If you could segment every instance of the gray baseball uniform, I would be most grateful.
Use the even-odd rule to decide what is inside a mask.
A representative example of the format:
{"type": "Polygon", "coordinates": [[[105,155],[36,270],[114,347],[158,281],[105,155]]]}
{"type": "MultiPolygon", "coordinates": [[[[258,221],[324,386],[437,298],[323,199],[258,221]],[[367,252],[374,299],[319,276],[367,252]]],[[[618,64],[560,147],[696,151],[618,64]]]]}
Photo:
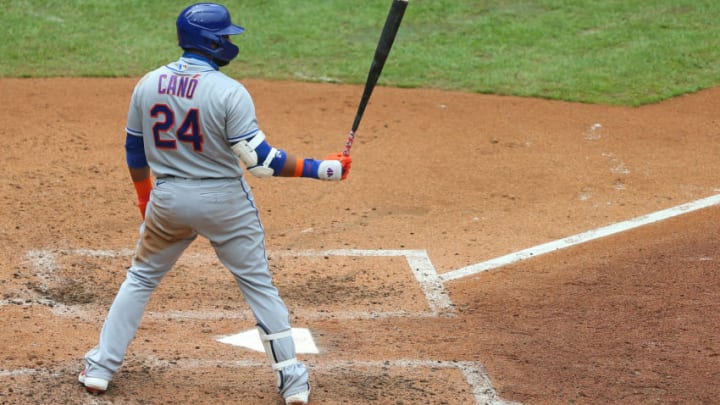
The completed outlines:
{"type": "Polygon", "coordinates": [[[239,159],[230,147],[232,143],[251,137],[259,131],[252,99],[244,87],[215,68],[207,61],[187,53],[179,61],[152,71],[139,81],[132,95],[126,129],[129,135],[143,137],[147,162],[156,178],[133,261],[110,309],[100,335],[99,345],[86,354],[87,375],[110,380],[120,367],[128,347],[135,335],[151,294],[184,251],[198,235],[208,238],[222,264],[232,273],[255,317],[279,378],[279,391],[284,396],[309,390],[307,369],[304,364],[295,361],[295,348],[290,332],[288,311],[271,279],[266,256],[264,233],[252,193],[243,177],[239,159]]]}

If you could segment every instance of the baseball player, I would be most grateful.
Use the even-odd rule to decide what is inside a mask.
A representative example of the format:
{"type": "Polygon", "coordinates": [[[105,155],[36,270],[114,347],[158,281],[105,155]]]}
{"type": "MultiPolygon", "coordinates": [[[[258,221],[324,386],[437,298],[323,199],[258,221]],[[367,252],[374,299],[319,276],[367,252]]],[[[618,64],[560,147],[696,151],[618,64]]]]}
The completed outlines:
{"type": "Polygon", "coordinates": [[[337,181],[347,179],[352,159],[337,152],[323,160],[301,159],[273,146],[258,125],[253,101],[244,86],[219,71],[238,55],[238,47],[231,42],[230,36],[242,33],[245,29],[232,23],[228,10],[222,4],[200,3],[185,8],[176,20],[178,42],[184,52],[179,60],[148,73],[136,85],[130,102],[126,130],[126,161],[137,193],[140,212],[144,220],[132,264],[109,310],[96,347],[86,353],[84,369],[77,378],[87,391],[98,394],[106,391],[113,376],[120,368],[128,346],[134,337],[151,294],[184,251],[199,235],[208,239],[222,264],[232,273],[257,322],[257,327],[273,370],[277,373],[278,391],[288,405],[307,404],[310,391],[307,367],[296,359],[288,311],[272,280],[266,256],[264,234],[253,195],[244,178],[240,161],[251,175],[261,178],[274,176],[303,177],[337,181]]]}

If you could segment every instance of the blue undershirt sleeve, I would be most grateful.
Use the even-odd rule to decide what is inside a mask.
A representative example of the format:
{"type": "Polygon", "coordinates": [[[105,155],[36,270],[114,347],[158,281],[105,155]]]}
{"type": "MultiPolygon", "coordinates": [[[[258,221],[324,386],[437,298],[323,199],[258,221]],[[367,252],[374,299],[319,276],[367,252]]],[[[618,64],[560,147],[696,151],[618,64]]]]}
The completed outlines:
{"type": "Polygon", "coordinates": [[[147,167],[148,165],[144,149],[143,137],[132,135],[128,133],[126,136],[125,150],[126,148],[126,159],[128,167],[133,168],[140,168],[147,167]]]}

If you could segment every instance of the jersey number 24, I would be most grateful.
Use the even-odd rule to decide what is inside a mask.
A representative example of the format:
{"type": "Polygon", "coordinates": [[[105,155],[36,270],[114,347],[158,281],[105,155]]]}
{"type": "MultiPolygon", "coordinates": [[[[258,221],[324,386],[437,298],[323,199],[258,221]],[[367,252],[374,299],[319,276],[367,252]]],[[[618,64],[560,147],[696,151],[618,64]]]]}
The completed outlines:
{"type": "Polygon", "coordinates": [[[159,149],[169,149],[173,150],[177,149],[177,141],[186,142],[192,145],[194,151],[202,153],[204,137],[200,129],[200,114],[199,110],[195,108],[188,111],[181,124],[178,128],[174,128],[175,124],[175,112],[166,104],[156,104],[151,108],[150,113],[153,118],[160,119],[152,126],[153,135],[155,146],[159,149]],[[173,132],[177,139],[173,139],[173,132]]]}

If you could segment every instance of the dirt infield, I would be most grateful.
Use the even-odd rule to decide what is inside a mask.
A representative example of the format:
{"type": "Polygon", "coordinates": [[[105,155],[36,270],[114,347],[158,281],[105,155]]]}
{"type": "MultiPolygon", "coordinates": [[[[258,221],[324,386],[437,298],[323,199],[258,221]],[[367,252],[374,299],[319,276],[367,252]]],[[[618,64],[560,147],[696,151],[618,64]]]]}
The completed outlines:
{"type": "MultiPolygon", "coordinates": [[[[292,313],[293,327],[309,329],[319,352],[298,355],[311,369],[313,403],[434,404],[678,403],[717,404],[720,376],[720,206],[714,203],[692,210],[683,205],[720,194],[720,89],[712,89],[639,109],[425,90],[376,88],[353,149],[354,162],[349,180],[338,185],[304,179],[250,179],[266,229],[270,262],[276,283],[292,313]],[[567,238],[635,219],[639,225],[597,239],[567,238]],[[568,245],[547,255],[533,248],[557,241],[568,245]],[[656,220],[646,214],[673,212],[656,220]]],[[[96,343],[104,315],[128,268],[140,221],[124,159],[124,117],[135,79],[0,79],[0,134],[2,141],[0,309],[5,326],[0,330],[0,404],[282,403],[273,388],[274,380],[263,353],[219,342],[219,338],[252,329],[255,324],[233,281],[202,240],[193,245],[156,292],[123,367],[104,396],[91,397],[75,382],[85,352],[96,343]]],[[[245,80],[255,100],[260,124],[273,144],[302,155],[319,157],[342,148],[362,90],[359,86],[245,80]]]]}

